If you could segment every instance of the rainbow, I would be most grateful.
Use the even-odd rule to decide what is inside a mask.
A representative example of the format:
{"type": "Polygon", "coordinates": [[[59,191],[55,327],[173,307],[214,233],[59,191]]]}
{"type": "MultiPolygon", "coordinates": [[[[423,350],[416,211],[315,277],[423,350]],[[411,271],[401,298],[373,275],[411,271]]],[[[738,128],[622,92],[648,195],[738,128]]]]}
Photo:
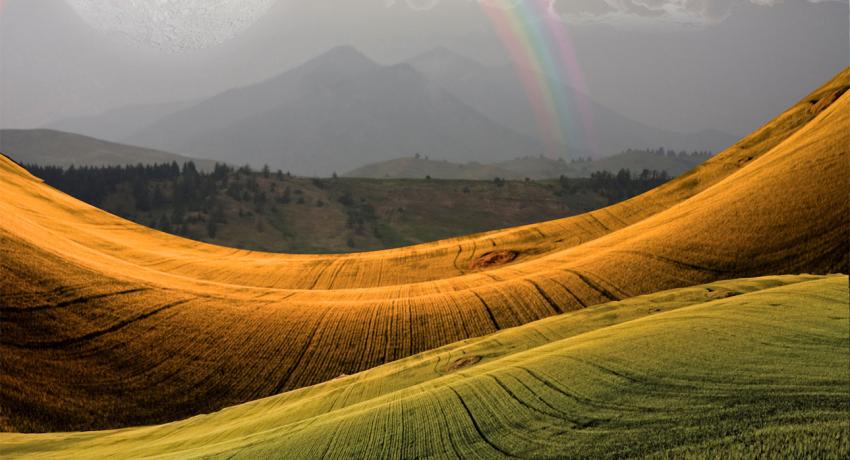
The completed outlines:
{"type": "Polygon", "coordinates": [[[535,120],[545,145],[546,153],[551,159],[571,155],[565,151],[567,145],[580,146],[595,154],[597,149],[593,133],[592,107],[587,97],[587,88],[571,38],[564,23],[551,12],[551,0],[480,0],[479,5],[492,24],[512,61],[533,109],[535,120]],[[576,90],[571,92],[569,85],[576,90]]]}

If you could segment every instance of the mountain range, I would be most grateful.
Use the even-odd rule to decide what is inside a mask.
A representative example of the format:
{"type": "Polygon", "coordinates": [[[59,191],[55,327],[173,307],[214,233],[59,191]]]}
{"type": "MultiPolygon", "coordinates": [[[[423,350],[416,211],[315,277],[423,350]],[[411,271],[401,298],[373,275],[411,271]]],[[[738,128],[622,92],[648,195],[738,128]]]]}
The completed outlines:
{"type": "MultiPolygon", "coordinates": [[[[120,109],[102,115],[56,123],[53,128],[236,164],[249,163],[255,166],[264,164],[301,174],[322,175],[351,170],[362,165],[420,153],[441,160],[490,163],[546,153],[532,123],[531,110],[519,83],[508,68],[486,66],[441,47],[397,65],[380,65],[351,47],[338,47],[270,80],[232,89],[206,100],[120,109]]],[[[681,134],[647,126],[593,103],[596,153],[578,139],[560,147],[565,158],[583,157],[593,153],[607,157],[628,148],[663,147],[677,149],[717,151],[731,144],[735,138],[720,132],[681,134]]]]}
{"type": "MultiPolygon", "coordinates": [[[[414,68],[436,84],[488,117],[507,127],[530,136],[537,136],[538,130],[533,111],[519,79],[511,68],[485,65],[454,52],[442,46],[413,58],[409,62],[414,68]]],[[[565,100],[570,101],[573,116],[580,118],[582,106],[588,106],[590,119],[589,133],[583,133],[582,119],[567,120],[578,128],[578,133],[587,134],[566,139],[570,152],[564,156],[568,159],[592,155],[602,157],[613,155],[631,148],[656,148],[661,146],[676,150],[706,150],[718,153],[736,141],[735,136],[715,130],[705,130],[693,133],[681,133],[650,126],[627,117],[594,101],[592,97],[561,81],[550,81],[565,92],[565,100]]],[[[538,75],[545,80],[554,78],[548,75],[538,75]]]]}

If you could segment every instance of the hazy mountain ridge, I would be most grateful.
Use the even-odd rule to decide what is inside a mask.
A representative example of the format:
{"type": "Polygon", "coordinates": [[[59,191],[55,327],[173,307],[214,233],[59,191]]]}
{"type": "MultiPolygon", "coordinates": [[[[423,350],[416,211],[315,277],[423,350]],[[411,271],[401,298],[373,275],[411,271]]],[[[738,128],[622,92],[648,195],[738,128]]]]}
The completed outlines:
{"type": "MultiPolygon", "coordinates": [[[[490,118],[507,127],[530,136],[538,136],[538,129],[533,112],[522,86],[513,69],[488,66],[444,48],[437,48],[407,61],[416,69],[438,85],[490,118]]],[[[589,138],[584,138],[580,135],[567,139],[569,157],[578,158],[592,154],[608,156],[635,146],[664,145],[675,150],[700,150],[721,151],[737,140],[736,136],[716,130],[705,130],[693,133],[680,133],[650,126],[627,117],[596,102],[591,96],[580,91],[563,82],[552,82],[564,90],[576,118],[568,121],[574,129],[571,134],[578,134],[584,131],[582,116],[592,117],[589,138]],[[583,105],[590,107],[590,113],[583,115],[579,113],[583,105]]]]}
{"type": "Polygon", "coordinates": [[[180,164],[190,161],[194,161],[200,170],[212,170],[215,163],[208,160],[198,159],[163,151],[111,142],[87,136],[53,130],[41,129],[39,130],[0,130],[0,151],[21,164],[47,165],[64,167],[77,166],[114,166],[144,164],[154,164],[176,162],[180,164]]]}
{"type": "Polygon", "coordinates": [[[109,141],[120,142],[130,137],[143,127],[148,126],[169,115],[196,105],[199,101],[187,101],[174,103],[143,105],[131,106],[108,111],[96,115],[73,118],[50,124],[45,128],[53,130],[79,134],[109,141]]]}
{"type": "Polygon", "coordinates": [[[226,92],[194,107],[169,116],[132,137],[133,143],[192,153],[214,159],[238,163],[265,164],[303,174],[329,175],[333,172],[349,170],[366,162],[380,161],[418,152],[468,161],[488,161],[511,158],[527,152],[542,152],[542,147],[532,139],[514,132],[488,119],[427,80],[407,64],[381,66],[350,47],[340,47],[272,80],[226,92]]]}
{"type": "MultiPolygon", "coordinates": [[[[195,102],[134,107],[107,112],[103,115],[57,123],[53,126],[98,137],[237,164],[248,163],[258,167],[267,162],[273,167],[309,175],[322,175],[351,170],[367,163],[384,161],[418,153],[455,162],[491,163],[544,153],[527,97],[511,68],[490,67],[441,47],[401,63],[387,66],[378,64],[350,46],[337,47],[271,79],[225,91],[213,97],[195,102]]],[[[734,140],[730,135],[710,130],[688,135],[648,127],[591,101],[588,96],[568,88],[572,98],[583,98],[590,101],[594,119],[595,141],[593,147],[574,135],[562,149],[567,158],[611,155],[630,147],[663,145],[676,149],[719,151],[734,140]]],[[[577,130],[581,121],[571,120],[577,130]]]]}

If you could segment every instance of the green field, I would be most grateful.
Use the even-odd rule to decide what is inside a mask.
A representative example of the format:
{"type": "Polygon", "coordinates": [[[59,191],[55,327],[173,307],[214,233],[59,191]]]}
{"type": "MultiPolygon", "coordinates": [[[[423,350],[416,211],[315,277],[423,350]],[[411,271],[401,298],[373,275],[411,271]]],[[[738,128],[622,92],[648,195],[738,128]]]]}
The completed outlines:
{"type": "Polygon", "coordinates": [[[426,352],[351,376],[169,424],[100,432],[27,435],[0,433],[1,457],[104,458],[159,456],[163,458],[212,457],[353,458],[453,458],[557,458],[690,457],[843,458],[850,446],[850,397],[848,277],[780,276],[732,281],[662,292],[597,306],[426,352]]]}

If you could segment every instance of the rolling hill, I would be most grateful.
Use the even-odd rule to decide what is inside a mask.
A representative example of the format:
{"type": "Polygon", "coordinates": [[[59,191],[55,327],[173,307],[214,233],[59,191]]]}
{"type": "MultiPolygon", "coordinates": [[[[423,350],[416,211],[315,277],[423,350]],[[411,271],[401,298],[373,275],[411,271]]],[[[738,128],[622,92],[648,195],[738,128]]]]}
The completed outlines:
{"type": "MultiPolygon", "coordinates": [[[[574,217],[400,249],[345,255],[289,255],[258,253],[197,243],[145,228],[86,205],[44,184],[7,159],[0,160],[0,238],[2,244],[0,328],[0,426],[7,431],[64,431],[101,429],[169,422],[324,382],[457,342],[595,305],[659,291],[727,279],[789,273],[848,272],[846,189],[850,132],[850,68],[776,119],[685,176],[618,205],[574,217]]],[[[655,337],[657,353],[639,355],[671,359],[671,369],[693,380],[714,369],[720,386],[708,387],[732,406],[708,409],[705,402],[669,386],[674,411],[705,409],[704,427],[736,407],[758,420],[773,421],[757,398],[737,407],[727,357],[751,349],[744,340],[718,348],[705,341],[712,328],[660,320],[655,325],[614,336],[603,330],[583,344],[558,343],[537,353],[540,359],[577,346],[570,373],[554,375],[571,379],[575,404],[592,406],[603,394],[618,395],[618,410],[641,404],[658,407],[657,393],[641,393],[640,381],[665,382],[671,378],[650,361],[634,362],[631,372],[625,366],[640,348],[640,337],[655,337]],[[714,357],[705,368],[671,358],[683,348],[674,338],[689,333],[694,358],[714,357]],[[616,373],[589,363],[582,353],[603,353],[616,373]],[[622,381],[634,382],[632,394],[622,391],[622,381]]],[[[505,371],[504,379],[524,379],[505,365],[477,376],[461,372],[454,377],[478,379],[428,395],[416,387],[393,403],[409,409],[404,415],[464,427],[456,433],[475,448],[520,452],[524,435],[507,433],[510,400],[498,398],[505,407],[490,406],[486,394],[527,391],[518,383],[502,387],[493,376],[505,371]],[[506,438],[488,442],[471,438],[494,429],[506,438]],[[446,410],[443,416],[426,416],[421,401],[446,410]]],[[[726,304],[732,320],[717,319],[729,335],[742,336],[747,327],[773,338],[814,343],[801,355],[782,347],[746,352],[745,363],[771,365],[760,353],[812,363],[833,352],[842,318],[836,309],[834,320],[815,315],[803,292],[799,304],[788,294],[789,307],[769,310],[726,304]]],[[[823,411],[811,415],[827,420],[812,434],[833,440],[834,374],[825,375],[823,411]]],[[[622,420],[622,445],[640,438],[641,414],[622,420]]],[[[726,433],[721,426],[709,439],[693,432],[693,425],[681,433],[695,442],[714,442],[726,433]]],[[[309,430],[330,426],[312,418],[292,432],[314,441],[309,430]]],[[[322,439],[345,442],[355,423],[343,417],[337,434],[322,439]]],[[[809,403],[792,389],[783,394],[783,407],[796,408],[809,403]]],[[[539,369],[543,376],[564,369],[563,360],[553,359],[539,369]]],[[[784,367],[806,389],[807,368],[784,367]]],[[[391,420],[378,415],[355,424],[363,429],[391,420]]],[[[564,406],[530,401],[540,411],[556,413],[564,406]]],[[[776,440],[783,430],[754,433],[758,441],[776,440]]],[[[535,356],[516,356],[521,367],[537,366],[535,356]]],[[[283,395],[279,401],[311,394],[315,388],[283,395]]],[[[47,448],[62,448],[62,438],[55,435],[48,440],[47,448]]],[[[535,387],[562,388],[545,376],[535,387]]],[[[819,296],[839,289],[831,284],[815,288],[819,296]]],[[[591,424],[589,409],[574,425],[591,424]]],[[[235,435],[239,428],[221,423],[217,426],[235,435]]],[[[349,410],[365,415],[370,408],[360,405],[349,410]]],[[[130,433],[157,435],[155,427],[130,433]]],[[[19,438],[15,435],[3,435],[4,446],[19,438]]],[[[822,282],[846,285],[846,277],[822,282]]],[[[712,317],[697,307],[693,317],[712,317]]],[[[232,408],[231,416],[254,405],[232,408]]],[[[675,429],[670,420],[655,427],[675,429]]],[[[304,405],[326,400],[306,398],[304,405]]],[[[430,423],[422,430],[439,430],[430,423]]]]}
{"type": "Polygon", "coordinates": [[[576,215],[620,202],[663,184],[667,178],[636,178],[624,181],[603,177],[565,181],[476,181],[411,179],[305,178],[276,173],[255,172],[219,165],[210,173],[198,172],[187,166],[159,165],[154,167],[98,168],[67,170],[51,167],[27,166],[30,172],[52,186],[87,203],[142,225],[196,240],[230,247],[272,252],[333,253],[387,249],[576,215]]]}
{"type": "Polygon", "coordinates": [[[21,164],[51,165],[64,167],[77,166],[112,166],[168,163],[176,161],[180,164],[189,161],[194,161],[201,170],[212,170],[216,162],[205,160],[201,160],[166,152],[110,142],[86,136],[53,130],[40,129],[36,130],[0,130],[0,151],[21,164]]]}
{"type": "Polygon", "coordinates": [[[289,458],[464,458],[477,457],[563,458],[628,458],[654,456],[789,457],[837,458],[850,447],[846,353],[849,344],[847,277],[784,276],[730,281],[663,292],[589,308],[443,347],[351,376],[342,376],[329,382],[165,425],[99,432],[34,435],[0,435],[0,454],[18,458],[264,458],[285,455],[289,458]]]}
{"type": "Polygon", "coordinates": [[[708,153],[685,154],[640,150],[628,150],[619,154],[594,160],[588,159],[566,161],[562,159],[554,159],[542,156],[527,156],[493,164],[469,163],[464,164],[413,157],[402,158],[366,165],[347,173],[347,177],[420,179],[428,176],[439,179],[457,179],[490,180],[497,178],[512,180],[528,178],[535,180],[557,179],[562,176],[570,178],[589,177],[595,172],[606,171],[616,174],[623,169],[627,169],[638,176],[643,170],[665,172],[674,177],[684,174],[711,157],[708,153]]]}
{"type": "Polygon", "coordinates": [[[492,180],[496,178],[502,178],[510,180],[523,179],[520,175],[512,171],[495,166],[474,162],[464,164],[442,160],[432,160],[428,158],[410,156],[361,166],[345,174],[347,177],[380,179],[381,178],[410,179],[421,179],[427,177],[448,180],[492,180]]]}

